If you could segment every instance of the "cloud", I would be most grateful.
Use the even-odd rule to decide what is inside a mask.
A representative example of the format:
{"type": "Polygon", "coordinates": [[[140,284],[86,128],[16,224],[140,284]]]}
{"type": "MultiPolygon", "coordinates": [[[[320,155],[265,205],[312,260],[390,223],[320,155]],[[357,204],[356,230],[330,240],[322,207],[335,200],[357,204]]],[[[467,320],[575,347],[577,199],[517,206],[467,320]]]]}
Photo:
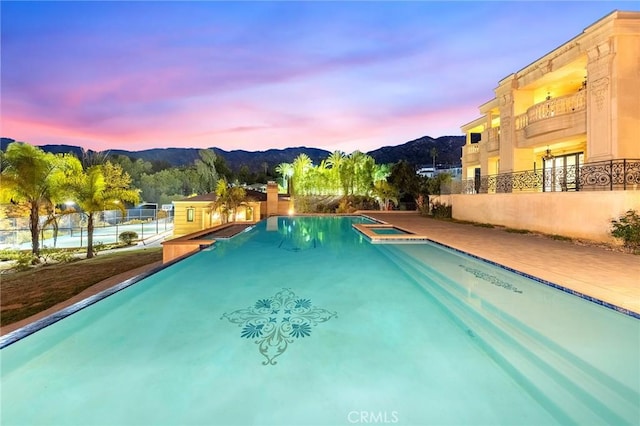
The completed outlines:
{"type": "Polygon", "coordinates": [[[497,10],[494,3],[418,2],[228,2],[3,2],[2,27],[2,135],[41,143],[81,143],[90,148],[148,148],[162,146],[218,146],[225,149],[260,149],[303,145],[368,150],[404,142],[425,135],[460,134],[459,126],[478,117],[477,106],[491,99],[497,82],[580,32],[618,3],[538,3],[502,2],[497,10]],[[545,16],[529,26],[532,17],[545,16]]]}

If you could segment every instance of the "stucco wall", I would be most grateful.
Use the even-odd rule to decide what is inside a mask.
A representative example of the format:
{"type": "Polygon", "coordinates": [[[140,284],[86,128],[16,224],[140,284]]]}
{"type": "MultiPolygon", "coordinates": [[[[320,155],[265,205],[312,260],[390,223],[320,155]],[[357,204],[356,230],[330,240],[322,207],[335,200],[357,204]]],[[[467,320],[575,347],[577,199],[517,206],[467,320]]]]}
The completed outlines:
{"type": "Polygon", "coordinates": [[[640,191],[600,191],[596,192],[513,193],[505,194],[483,194],[442,196],[440,200],[453,206],[452,210],[454,219],[499,225],[511,228],[523,229],[545,233],[609,243],[620,243],[610,236],[611,219],[617,219],[629,209],[640,211],[640,191]]]}
{"type": "Polygon", "coordinates": [[[211,201],[202,202],[186,201],[174,201],[174,227],[173,234],[174,236],[183,235],[198,231],[210,226],[211,224],[207,223],[208,213],[211,203],[211,201]],[[194,208],[194,219],[191,223],[187,221],[187,208],[194,208]]]}

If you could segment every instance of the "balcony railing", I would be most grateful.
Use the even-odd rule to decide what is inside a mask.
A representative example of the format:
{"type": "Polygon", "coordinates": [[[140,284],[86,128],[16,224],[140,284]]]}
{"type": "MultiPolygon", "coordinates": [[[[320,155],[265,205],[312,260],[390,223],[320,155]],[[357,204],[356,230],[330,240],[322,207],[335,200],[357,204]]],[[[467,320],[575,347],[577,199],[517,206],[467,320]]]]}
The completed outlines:
{"type": "Polygon", "coordinates": [[[463,154],[466,163],[476,163],[478,162],[480,157],[479,156],[480,149],[479,144],[475,143],[476,144],[471,144],[463,146],[463,154]]]}
{"type": "Polygon", "coordinates": [[[586,109],[586,88],[573,94],[556,98],[548,99],[541,103],[536,104],[529,108],[526,113],[515,116],[515,122],[516,130],[522,130],[528,125],[538,121],[561,115],[568,114],[586,109]]]}
{"type": "Polygon", "coordinates": [[[479,153],[479,146],[476,142],[476,144],[472,144],[466,145],[464,146],[466,150],[466,154],[472,154],[479,153]]]}
{"type": "Polygon", "coordinates": [[[640,159],[621,159],[617,160],[590,163],[574,166],[559,167],[483,176],[479,180],[471,179],[460,181],[454,181],[440,189],[443,194],[505,193],[518,192],[541,192],[619,190],[640,190],[640,159]]]}

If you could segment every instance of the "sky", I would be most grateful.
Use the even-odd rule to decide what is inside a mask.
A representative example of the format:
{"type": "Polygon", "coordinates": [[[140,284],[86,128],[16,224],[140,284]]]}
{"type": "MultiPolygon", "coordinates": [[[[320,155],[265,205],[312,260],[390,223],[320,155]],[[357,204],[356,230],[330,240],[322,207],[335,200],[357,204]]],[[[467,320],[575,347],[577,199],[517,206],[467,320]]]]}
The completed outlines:
{"type": "Polygon", "coordinates": [[[640,10],[638,3],[630,1],[489,1],[372,1],[277,1],[210,1],[118,1],[16,2],[0,1],[0,135],[35,145],[68,144],[99,151],[111,149],[137,150],[170,147],[237,149],[252,151],[304,146],[348,153],[398,145],[423,136],[461,135],[460,126],[479,117],[478,107],[495,96],[493,91],[501,79],[521,69],[581,33],[583,29],[615,10],[640,10]]]}

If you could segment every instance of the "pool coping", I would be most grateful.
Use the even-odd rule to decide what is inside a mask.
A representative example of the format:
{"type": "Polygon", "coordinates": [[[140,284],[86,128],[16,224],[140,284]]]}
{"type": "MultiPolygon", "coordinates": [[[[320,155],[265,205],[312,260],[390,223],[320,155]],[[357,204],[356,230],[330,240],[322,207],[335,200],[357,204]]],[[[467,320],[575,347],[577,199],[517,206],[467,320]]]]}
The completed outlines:
{"type": "Polygon", "coordinates": [[[425,242],[430,241],[426,236],[417,234],[407,229],[388,223],[377,223],[373,224],[352,224],[353,228],[368,238],[372,244],[389,243],[425,242]],[[374,228],[384,228],[397,229],[405,233],[403,234],[381,234],[375,233],[372,229],[374,228]]]}

